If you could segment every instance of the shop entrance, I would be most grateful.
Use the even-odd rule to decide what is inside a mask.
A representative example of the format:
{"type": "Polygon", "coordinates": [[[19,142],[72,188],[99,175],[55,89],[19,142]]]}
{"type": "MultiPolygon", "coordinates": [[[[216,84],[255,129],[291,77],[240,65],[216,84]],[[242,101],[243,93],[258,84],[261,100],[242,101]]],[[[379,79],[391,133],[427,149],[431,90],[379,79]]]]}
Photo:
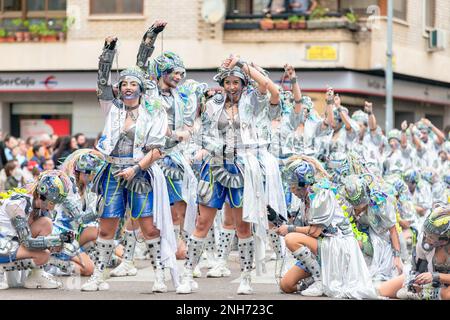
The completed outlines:
{"type": "Polygon", "coordinates": [[[30,136],[38,136],[45,133],[50,134],[56,134],[59,136],[70,135],[72,130],[72,111],[73,107],[71,103],[13,103],[11,106],[11,134],[25,139],[30,136]]]}

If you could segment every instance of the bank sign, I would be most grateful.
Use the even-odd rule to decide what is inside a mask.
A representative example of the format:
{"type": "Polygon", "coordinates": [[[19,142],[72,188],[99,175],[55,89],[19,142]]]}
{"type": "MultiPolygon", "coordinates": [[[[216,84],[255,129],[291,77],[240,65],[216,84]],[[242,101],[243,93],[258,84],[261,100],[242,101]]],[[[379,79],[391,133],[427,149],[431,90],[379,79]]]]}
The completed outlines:
{"type": "Polygon", "coordinates": [[[71,73],[35,73],[31,74],[23,73],[0,73],[0,92],[46,92],[50,91],[61,92],[86,92],[95,91],[96,87],[96,73],[88,72],[75,72],[71,73]]]}

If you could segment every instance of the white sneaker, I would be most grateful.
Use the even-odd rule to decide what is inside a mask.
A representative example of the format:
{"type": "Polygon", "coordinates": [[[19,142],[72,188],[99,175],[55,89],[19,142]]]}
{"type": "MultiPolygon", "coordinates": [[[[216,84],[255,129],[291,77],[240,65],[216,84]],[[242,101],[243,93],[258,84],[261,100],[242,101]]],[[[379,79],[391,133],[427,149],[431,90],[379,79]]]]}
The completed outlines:
{"type": "Polygon", "coordinates": [[[202,273],[200,268],[198,264],[197,265],[194,269],[193,272],[193,278],[200,278],[202,277],[202,273]]]}
{"type": "Polygon", "coordinates": [[[214,254],[214,252],[210,251],[205,251],[206,261],[206,266],[208,269],[212,269],[217,263],[216,258],[214,254]]]}
{"type": "Polygon", "coordinates": [[[85,291],[89,292],[96,291],[104,291],[109,290],[109,284],[104,281],[102,275],[99,271],[95,270],[93,275],[91,275],[91,276],[87,282],[81,286],[81,291],[85,291]]]}
{"type": "Polygon", "coordinates": [[[167,287],[165,283],[164,282],[164,270],[160,269],[156,269],[155,272],[155,278],[154,283],[152,288],[152,292],[157,292],[162,293],[167,292],[167,287]]]}
{"type": "Polygon", "coordinates": [[[250,272],[243,272],[241,276],[241,279],[239,287],[237,291],[237,294],[242,295],[248,295],[253,294],[253,289],[251,286],[251,276],[250,272]]]}
{"type": "Polygon", "coordinates": [[[227,277],[231,276],[231,271],[227,268],[226,263],[226,261],[222,259],[219,259],[216,265],[207,272],[207,277],[218,278],[223,277],[227,277]]]}
{"type": "Polygon", "coordinates": [[[114,269],[110,272],[110,276],[113,277],[135,276],[137,275],[137,269],[132,261],[122,260],[122,262],[114,269]]]}
{"type": "Polygon", "coordinates": [[[41,269],[33,269],[31,273],[29,275],[25,280],[24,285],[25,288],[34,289],[39,289],[37,288],[46,289],[56,289],[62,287],[62,283],[56,280],[53,276],[41,269]]]}
{"type": "Polygon", "coordinates": [[[302,291],[301,294],[301,295],[305,296],[316,297],[322,296],[323,294],[322,282],[320,281],[315,281],[314,283],[310,285],[307,289],[302,291]]]}
{"type": "Polygon", "coordinates": [[[185,270],[183,275],[181,281],[180,285],[176,288],[176,293],[179,294],[189,294],[198,289],[198,284],[193,280],[192,275],[192,271],[189,270],[185,270]]]}
{"type": "Polygon", "coordinates": [[[6,277],[4,273],[0,273],[0,290],[5,290],[9,288],[9,286],[7,282],[6,277]]]}

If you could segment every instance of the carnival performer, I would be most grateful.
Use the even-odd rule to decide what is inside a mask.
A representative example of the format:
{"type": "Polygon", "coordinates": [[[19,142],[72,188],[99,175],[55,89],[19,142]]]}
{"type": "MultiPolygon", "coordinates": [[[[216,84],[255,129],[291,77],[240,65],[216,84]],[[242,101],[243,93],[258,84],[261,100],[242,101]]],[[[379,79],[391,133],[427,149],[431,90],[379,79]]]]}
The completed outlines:
{"type": "Polygon", "coordinates": [[[285,172],[293,193],[303,200],[305,207],[304,226],[288,225],[279,226],[277,233],[285,235],[286,244],[298,262],[288,271],[282,279],[280,285],[282,291],[288,293],[298,292],[298,285],[301,280],[312,276],[314,282],[306,289],[300,292],[306,296],[320,296],[325,295],[335,298],[345,298],[368,299],[376,297],[375,290],[372,284],[370,275],[357,241],[353,235],[350,223],[338,201],[336,189],[329,179],[329,176],[317,160],[306,156],[292,156],[288,161],[285,172]]]}
{"type": "MultiPolygon", "coordinates": [[[[337,93],[333,98],[334,102],[333,115],[333,120],[332,124],[333,132],[330,145],[330,154],[337,152],[344,152],[350,150],[352,145],[356,143],[358,138],[359,128],[356,122],[351,119],[349,115],[348,109],[341,105],[341,98],[337,93]]],[[[328,105],[331,102],[327,102],[328,105]]]]}
{"type": "Polygon", "coordinates": [[[423,300],[450,300],[450,278],[449,273],[450,269],[449,248],[450,226],[450,205],[436,207],[424,222],[420,236],[412,256],[412,267],[409,274],[405,274],[380,284],[377,288],[379,295],[392,298],[423,300]]]}
{"type": "Polygon", "coordinates": [[[97,220],[98,216],[97,199],[97,194],[91,191],[92,184],[94,176],[104,164],[103,156],[100,152],[90,149],[79,149],[67,157],[61,166],[61,170],[65,172],[69,177],[73,177],[76,188],[75,192],[71,192],[63,203],[55,207],[56,215],[54,219],[54,234],[65,233],[68,229],[76,234],[76,238],[68,250],[52,255],[49,263],[62,271],[68,274],[75,273],[84,276],[91,276],[95,267],[90,257],[93,253],[98,233],[98,227],[97,220]]]}
{"type": "MultiPolygon", "coordinates": [[[[71,243],[75,237],[71,231],[52,236],[52,222],[50,218],[46,217],[43,213],[54,209],[55,204],[60,204],[64,202],[72,186],[69,177],[60,170],[50,170],[40,174],[35,184],[27,191],[11,191],[3,196],[0,200],[0,267],[4,272],[21,271],[31,269],[23,284],[24,288],[37,289],[54,289],[59,288],[63,285],[44,270],[50,258],[50,251],[60,251],[67,243],[71,243]]],[[[7,289],[9,284],[2,282],[0,288],[7,289]]]]}
{"type": "MultiPolygon", "coordinates": [[[[412,148],[408,145],[406,131],[407,133],[408,126],[405,120],[401,125],[401,132],[397,129],[393,129],[388,132],[387,137],[388,145],[384,152],[383,169],[383,175],[388,175],[394,173],[402,173],[407,169],[411,168],[413,164],[414,152],[412,148]]],[[[413,128],[413,124],[410,124],[409,131],[412,132],[413,128]]]]}
{"type": "Polygon", "coordinates": [[[225,201],[229,203],[236,222],[236,232],[239,239],[238,247],[241,252],[241,281],[238,290],[238,294],[250,294],[254,291],[251,286],[251,273],[255,248],[255,239],[251,233],[250,223],[254,223],[256,240],[260,243],[266,237],[267,223],[266,208],[264,202],[264,186],[259,163],[256,154],[258,143],[257,132],[254,119],[261,109],[267,107],[267,78],[256,69],[249,64],[232,55],[224,61],[215,79],[224,89],[225,95],[218,94],[206,103],[206,108],[202,115],[202,134],[199,143],[202,147],[196,157],[196,161],[202,162],[201,177],[198,186],[198,198],[200,214],[197,218],[197,223],[188,245],[188,254],[181,283],[176,292],[184,294],[190,293],[198,287],[192,278],[192,273],[198,262],[203,249],[205,238],[213,222],[217,209],[221,209],[225,201]],[[249,86],[249,77],[258,83],[258,90],[253,86],[249,86]]]}
{"type": "Polygon", "coordinates": [[[396,205],[394,196],[388,193],[388,188],[386,183],[378,180],[370,174],[353,174],[347,177],[344,181],[340,192],[348,203],[350,213],[358,222],[358,229],[368,234],[370,247],[366,247],[364,253],[372,257],[372,261],[369,270],[374,281],[383,281],[391,279],[395,275],[395,271],[401,275],[403,268],[403,264],[400,256],[401,250],[398,231],[396,225],[397,221],[396,212],[396,205]]]}
{"type": "Polygon", "coordinates": [[[382,159],[380,151],[380,148],[383,141],[381,128],[377,125],[376,118],[373,112],[373,104],[365,100],[364,111],[360,110],[355,111],[352,115],[352,119],[359,125],[359,134],[357,143],[352,145],[351,149],[359,153],[363,158],[366,165],[370,167],[373,173],[378,175],[381,174],[382,168],[382,159]]]}
{"type": "Polygon", "coordinates": [[[421,179],[419,170],[413,169],[408,169],[402,175],[403,179],[406,183],[411,194],[414,206],[417,219],[420,227],[422,226],[425,218],[431,211],[433,202],[432,195],[431,187],[427,183],[421,179]]]}
{"type": "Polygon", "coordinates": [[[421,167],[438,167],[438,153],[441,147],[445,140],[445,134],[431,123],[431,121],[423,117],[419,122],[417,128],[420,133],[420,139],[415,139],[414,143],[416,147],[418,156],[421,162],[421,167]],[[435,137],[429,137],[431,133],[435,137]]]}
{"type": "MultiPolygon", "coordinates": [[[[93,189],[101,198],[99,233],[96,244],[94,273],[82,287],[82,291],[109,290],[109,285],[104,280],[104,272],[114,250],[114,238],[120,219],[125,217],[126,208],[130,209],[132,219],[137,220],[149,251],[155,276],[152,292],[167,292],[167,287],[164,281],[164,266],[171,268],[173,280],[177,286],[175,259],[176,243],[173,231],[172,220],[167,216],[169,208],[167,191],[163,175],[156,162],[161,156],[161,150],[164,146],[167,127],[167,118],[163,102],[156,97],[148,97],[144,95],[146,89],[143,74],[139,68],[130,68],[121,72],[118,81],[118,98],[114,96],[113,88],[109,80],[112,63],[115,55],[117,38],[107,36],[100,59],[98,77],[98,96],[101,108],[106,118],[103,132],[97,144],[97,148],[105,157],[106,163],[95,177],[93,189]]],[[[151,29],[161,28],[164,23],[156,22],[151,29]]]]}

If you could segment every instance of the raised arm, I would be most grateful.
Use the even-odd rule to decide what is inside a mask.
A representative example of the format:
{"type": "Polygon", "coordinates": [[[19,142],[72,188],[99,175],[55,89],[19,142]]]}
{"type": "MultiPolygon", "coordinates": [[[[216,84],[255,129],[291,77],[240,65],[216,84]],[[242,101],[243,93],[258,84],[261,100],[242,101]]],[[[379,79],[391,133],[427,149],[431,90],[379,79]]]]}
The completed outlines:
{"type": "Polygon", "coordinates": [[[339,95],[337,93],[334,98],[334,101],[340,116],[345,126],[345,128],[347,131],[351,131],[353,130],[351,125],[350,122],[350,118],[348,114],[345,110],[341,105],[341,100],[339,95]]]}
{"type": "Polygon", "coordinates": [[[98,76],[97,83],[97,95],[100,100],[112,101],[114,98],[113,90],[110,81],[110,74],[112,66],[116,51],[115,47],[118,39],[110,36],[106,38],[102,52],[99,58],[98,76]]]}
{"type": "Polygon", "coordinates": [[[334,90],[330,87],[327,88],[326,99],[325,118],[323,122],[322,121],[321,129],[324,130],[329,126],[330,126],[335,129],[335,122],[333,110],[334,104],[334,90]]]}
{"type": "Polygon", "coordinates": [[[366,112],[368,115],[368,125],[371,132],[375,131],[377,128],[377,124],[375,115],[373,113],[373,105],[371,102],[365,101],[364,112],[366,112]]]}
{"type": "Polygon", "coordinates": [[[434,132],[437,138],[436,143],[440,145],[445,141],[445,134],[440,130],[432,124],[432,123],[429,119],[423,118],[421,119],[422,123],[423,123],[434,132]]]}
{"type": "Polygon", "coordinates": [[[294,68],[290,65],[286,64],[284,67],[285,71],[287,74],[291,83],[292,87],[292,91],[294,98],[294,104],[295,102],[294,108],[294,112],[298,114],[302,112],[301,98],[302,98],[301,90],[298,83],[296,73],[294,68]]]}
{"type": "Polygon", "coordinates": [[[254,67],[253,67],[248,63],[242,60],[241,60],[239,56],[232,55],[223,62],[223,67],[232,69],[235,65],[241,68],[245,74],[258,83],[258,89],[261,94],[265,94],[267,89],[273,97],[279,97],[279,92],[277,87],[273,83],[273,82],[264,75],[254,67]]]}
{"type": "Polygon", "coordinates": [[[156,41],[158,33],[162,32],[167,24],[167,22],[159,20],[156,20],[143,36],[139,49],[137,56],[137,60],[136,65],[144,70],[147,65],[148,59],[152,54],[154,50],[154,45],[156,41]]]}

